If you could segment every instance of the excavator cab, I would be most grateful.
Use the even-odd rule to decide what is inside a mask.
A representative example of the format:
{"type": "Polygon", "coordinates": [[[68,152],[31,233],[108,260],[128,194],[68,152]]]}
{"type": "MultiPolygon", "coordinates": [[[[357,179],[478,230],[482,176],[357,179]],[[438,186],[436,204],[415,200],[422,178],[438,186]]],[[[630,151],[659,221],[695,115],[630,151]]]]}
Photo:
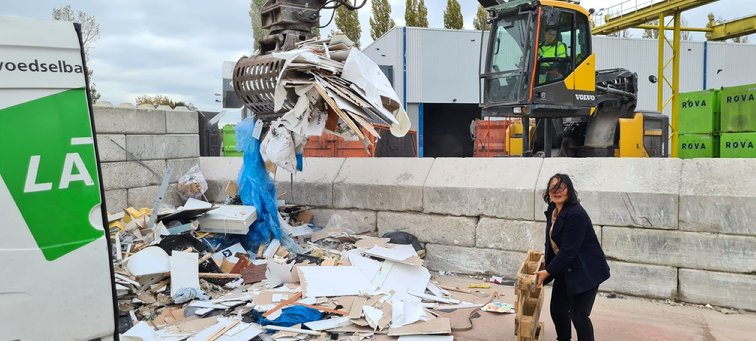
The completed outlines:
{"type": "Polygon", "coordinates": [[[595,99],[595,57],[591,51],[589,12],[578,5],[569,2],[541,0],[488,1],[479,0],[492,15],[492,27],[487,45],[487,53],[483,55],[485,68],[482,74],[482,108],[484,116],[572,117],[588,115],[595,99]]]}

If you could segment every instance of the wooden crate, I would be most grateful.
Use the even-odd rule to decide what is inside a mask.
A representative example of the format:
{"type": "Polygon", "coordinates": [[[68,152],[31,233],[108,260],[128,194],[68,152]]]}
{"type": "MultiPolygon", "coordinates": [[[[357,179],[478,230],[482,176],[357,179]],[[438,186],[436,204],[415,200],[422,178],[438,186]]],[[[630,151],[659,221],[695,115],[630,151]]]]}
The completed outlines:
{"type": "Polygon", "coordinates": [[[535,341],[543,338],[542,325],[539,321],[544,299],[544,291],[543,287],[538,287],[534,275],[538,270],[543,258],[543,252],[535,250],[529,251],[516,276],[516,280],[515,293],[516,297],[515,306],[516,313],[515,320],[515,334],[517,337],[517,341],[535,341]]]}

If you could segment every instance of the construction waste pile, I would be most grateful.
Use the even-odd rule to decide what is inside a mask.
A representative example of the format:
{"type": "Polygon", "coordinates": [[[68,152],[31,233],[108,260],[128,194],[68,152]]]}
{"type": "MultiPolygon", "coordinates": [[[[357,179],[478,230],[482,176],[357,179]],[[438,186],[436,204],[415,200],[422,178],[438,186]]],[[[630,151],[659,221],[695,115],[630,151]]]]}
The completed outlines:
{"type": "MultiPolygon", "coordinates": [[[[373,141],[381,138],[373,125],[377,123],[388,125],[393,136],[402,137],[410,130],[410,121],[393,87],[378,65],[358,49],[353,47],[354,43],[341,33],[325,39],[312,39],[299,43],[294,50],[273,53],[264,57],[277,60],[276,64],[283,64],[277,76],[273,96],[273,111],[284,115],[270,123],[269,128],[262,140],[261,152],[263,159],[292,173],[302,169],[301,158],[307,138],[311,136],[320,136],[326,131],[350,140],[360,140],[368,151],[373,141]]],[[[243,99],[247,93],[250,97],[263,96],[254,90],[259,79],[255,72],[261,69],[254,64],[254,58],[243,58],[240,64],[244,65],[239,73],[248,77],[236,75],[235,86],[241,93],[243,99]]],[[[260,138],[262,125],[260,121],[255,137],[260,138]]]]}
{"type": "Polygon", "coordinates": [[[323,229],[309,224],[312,214],[307,207],[282,205],[279,210],[283,234],[292,242],[286,246],[278,239],[273,239],[252,251],[243,247],[248,228],[257,217],[254,207],[242,205],[214,205],[190,198],[184,206],[176,210],[163,209],[157,215],[150,209],[129,209],[110,216],[111,237],[115,247],[115,277],[123,340],[344,340],[387,339],[412,340],[412,335],[438,335],[443,337],[421,340],[452,340],[452,328],[471,328],[469,316],[482,309],[500,313],[513,313],[512,306],[503,302],[495,302],[497,294],[474,289],[489,289],[492,284],[483,282],[465,287],[458,287],[437,282],[423,265],[424,250],[412,235],[397,231],[384,238],[352,234],[335,215],[323,229]],[[148,225],[153,216],[157,222],[151,229],[148,225]]]}

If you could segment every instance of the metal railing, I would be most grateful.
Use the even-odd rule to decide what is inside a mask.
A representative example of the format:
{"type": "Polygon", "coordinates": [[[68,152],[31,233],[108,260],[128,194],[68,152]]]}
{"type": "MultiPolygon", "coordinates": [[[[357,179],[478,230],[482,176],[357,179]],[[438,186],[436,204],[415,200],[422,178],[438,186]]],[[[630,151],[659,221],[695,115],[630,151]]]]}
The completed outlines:
{"type": "Polygon", "coordinates": [[[664,2],[669,0],[627,0],[609,7],[597,9],[592,15],[592,19],[594,26],[600,26],[606,24],[607,20],[617,18],[629,13],[637,11],[639,9],[651,6],[655,4],[664,2]]]}

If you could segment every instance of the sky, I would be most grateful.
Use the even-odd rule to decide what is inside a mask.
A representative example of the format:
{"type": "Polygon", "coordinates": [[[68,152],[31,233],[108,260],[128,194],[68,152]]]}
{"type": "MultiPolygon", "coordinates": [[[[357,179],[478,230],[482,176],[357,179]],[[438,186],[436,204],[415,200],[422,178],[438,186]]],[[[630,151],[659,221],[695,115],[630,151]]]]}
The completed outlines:
{"type": "MultiPolygon", "coordinates": [[[[102,101],[108,101],[116,105],[126,102],[133,103],[136,97],[142,95],[166,95],[175,100],[193,103],[202,111],[221,111],[218,95],[222,88],[222,62],[238,60],[242,55],[251,55],[253,46],[248,0],[33,0],[4,0],[0,15],[22,16],[43,19],[51,19],[52,9],[70,4],[72,9],[84,11],[94,16],[101,27],[101,36],[91,49],[88,67],[94,71],[93,78],[102,101]]],[[[712,12],[726,19],[734,19],[756,12],[756,3],[752,0],[722,0],[685,13],[684,17],[690,26],[705,26],[707,13],[712,12]]],[[[430,27],[442,28],[446,0],[425,0],[430,27]]],[[[361,43],[363,47],[371,42],[369,23],[371,0],[367,0],[367,4],[358,12],[362,28],[361,43]]],[[[477,6],[477,0],[460,0],[466,29],[473,29],[473,21],[477,6]]],[[[635,4],[636,0],[583,0],[583,7],[598,9],[621,3],[635,4]]],[[[404,25],[405,0],[390,0],[393,17],[397,26],[404,25]]],[[[321,20],[324,25],[330,17],[330,11],[323,11],[321,20]]],[[[320,30],[324,36],[336,27],[332,24],[320,30]]],[[[704,40],[701,34],[693,34],[693,40],[704,40]]],[[[637,0],[641,5],[652,0],[637,0]]],[[[633,32],[632,37],[640,37],[640,32],[633,32]]]]}

